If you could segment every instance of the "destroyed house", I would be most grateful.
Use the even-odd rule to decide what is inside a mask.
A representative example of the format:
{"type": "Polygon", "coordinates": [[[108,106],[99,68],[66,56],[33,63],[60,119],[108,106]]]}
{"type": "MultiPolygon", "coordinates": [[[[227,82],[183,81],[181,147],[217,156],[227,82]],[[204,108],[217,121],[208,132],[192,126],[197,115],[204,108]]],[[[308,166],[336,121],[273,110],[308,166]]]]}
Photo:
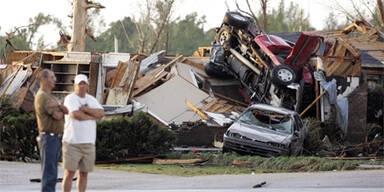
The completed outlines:
{"type": "MultiPolygon", "coordinates": [[[[33,95],[37,91],[38,83],[36,76],[41,68],[48,68],[55,72],[57,79],[57,83],[53,93],[61,99],[73,90],[73,77],[78,74],[84,74],[89,77],[90,85],[89,93],[95,96],[99,102],[112,111],[106,111],[106,114],[129,113],[139,109],[144,110],[162,125],[169,127],[175,125],[182,126],[188,123],[202,121],[212,125],[223,126],[232,122],[236,115],[242,112],[247,105],[239,91],[240,83],[235,79],[219,79],[211,77],[206,73],[204,65],[209,62],[209,58],[204,56],[204,50],[196,57],[173,56],[165,55],[165,51],[160,51],[149,56],[124,53],[70,52],[57,51],[10,51],[7,55],[7,64],[1,65],[0,92],[1,96],[10,95],[15,107],[21,106],[28,111],[33,111],[33,95]]],[[[348,105],[343,124],[348,140],[359,143],[366,125],[367,113],[367,89],[383,83],[384,75],[384,44],[382,34],[378,31],[373,30],[364,34],[352,32],[348,34],[337,31],[317,31],[308,33],[320,35],[332,43],[331,54],[316,60],[316,58],[311,59],[312,66],[319,66],[325,73],[325,81],[335,81],[337,85],[337,96],[347,98],[348,105]]],[[[322,90],[320,86],[316,91],[316,97],[322,97],[317,107],[318,119],[333,121],[337,120],[335,108],[326,98],[321,96],[322,90]]],[[[299,37],[301,33],[285,33],[276,35],[295,43],[299,37]]],[[[221,137],[223,130],[218,133],[214,131],[213,136],[221,137]]]]}
{"type": "MultiPolygon", "coordinates": [[[[336,81],[337,89],[337,98],[346,97],[348,100],[348,120],[347,124],[348,128],[344,130],[347,134],[347,140],[355,143],[362,142],[363,137],[367,122],[367,102],[368,90],[376,87],[384,85],[384,39],[383,33],[373,27],[371,30],[364,33],[360,31],[349,32],[341,31],[321,31],[305,32],[323,36],[327,41],[341,45],[334,50],[332,58],[322,58],[327,81],[336,81]],[[347,62],[353,57],[358,59],[354,62],[347,62]]],[[[322,121],[327,120],[335,120],[336,116],[335,111],[331,106],[327,99],[322,98],[320,101],[320,118],[322,121]]],[[[292,42],[296,42],[301,33],[296,32],[292,33],[276,34],[279,36],[292,42]]],[[[384,109],[384,103],[377,103],[383,107],[384,109]]]]}

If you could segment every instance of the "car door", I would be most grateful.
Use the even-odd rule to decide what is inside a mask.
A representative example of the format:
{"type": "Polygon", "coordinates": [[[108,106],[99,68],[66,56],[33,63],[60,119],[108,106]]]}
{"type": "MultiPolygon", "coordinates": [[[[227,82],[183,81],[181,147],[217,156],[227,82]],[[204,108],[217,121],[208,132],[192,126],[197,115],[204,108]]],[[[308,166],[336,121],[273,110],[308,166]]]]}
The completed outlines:
{"type": "Polygon", "coordinates": [[[304,136],[305,133],[304,133],[302,121],[300,119],[297,115],[294,115],[293,118],[294,119],[293,124],[294,129],[292,142],[291,145],[291,155],[299,155],[303,148],[304,136]]]}

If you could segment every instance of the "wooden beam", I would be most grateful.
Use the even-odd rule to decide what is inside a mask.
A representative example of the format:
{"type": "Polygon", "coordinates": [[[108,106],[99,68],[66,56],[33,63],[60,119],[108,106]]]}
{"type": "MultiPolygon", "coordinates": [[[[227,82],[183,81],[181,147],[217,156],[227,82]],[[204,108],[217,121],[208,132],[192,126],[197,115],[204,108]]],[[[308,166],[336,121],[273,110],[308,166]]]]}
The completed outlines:
{"type": "Polygon", "coordinates": [[[305,115],[305,112],[309,110],[322,96],[327,92],[325,91],[324,91],[309,105],[304,111],[303,109],[303,113],[302,111],[299,116],[301,117],[304,113],[305,115]]]}
{"type": "Polygon", "coordinates": [[[338,40],[341,44],[342,42],[342,45],[348,49],[348,51],[350,51],[354,57],[358,57],[358,58],[362,55],[354,48],[342,38],[340,37],[339,36],[338,40]]]}
{"type": "Polygon", "coordinates": [[[209,120],[210,118],[203,112],[198,109],[191,103],[187,100],[185,100],[185,103],[196,113],[204,120],[209,120]]]}
{"type": "Polygon", "coordinates": [[[180,164],[193,164],[203,162],[203,160],[198,158],[196,159],[156,159],[156,157],[153,161],[153,164],[165,165],[180,164]]]}

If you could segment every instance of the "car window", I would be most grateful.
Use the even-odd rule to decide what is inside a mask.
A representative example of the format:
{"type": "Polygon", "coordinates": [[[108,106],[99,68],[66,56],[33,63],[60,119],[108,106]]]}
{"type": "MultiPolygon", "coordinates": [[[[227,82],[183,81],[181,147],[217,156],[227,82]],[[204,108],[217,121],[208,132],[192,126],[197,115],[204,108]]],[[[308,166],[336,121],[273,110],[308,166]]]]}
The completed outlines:
{"type": "Polygon", "coordinates": [[[289,116],[273,112],[257,110],[258,109],[252,109],[247,111],[240,116],[239,120],[241,123],[245,123],[250,125],[254,125],[285,133],[291,133],[292,131],[292,120],[289,116]]]}

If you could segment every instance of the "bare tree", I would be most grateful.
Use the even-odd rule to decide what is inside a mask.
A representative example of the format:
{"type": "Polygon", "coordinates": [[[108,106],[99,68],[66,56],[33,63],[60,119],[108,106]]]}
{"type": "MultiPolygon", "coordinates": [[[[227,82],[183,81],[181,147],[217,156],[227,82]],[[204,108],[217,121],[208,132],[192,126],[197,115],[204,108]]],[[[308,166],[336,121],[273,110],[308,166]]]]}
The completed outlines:
{"type": "Polygon", "coordinates": [[[378,24],[383,24],[384,17],[383,16],[383,5],[382,0],[349,0],[349,1],[348,5],[353,6],[349,9],[345,7],[347,6],[340,4],[338,0],[334,1],[333,0],[335,6],[329,6],[331,9],[331,7],[336,9],[336,11],[346,16],[347,21],[352,22],[357,19],[361,20],[368,21],[368,16],[366,12],[367,10],[370,14],[370,18],[378,24]],[[374,9],[378,7],[379,19],[376,15],[374,9]]]}
{"type": "Polygon", "coordinates": [[[98,3],[96,3],[86,0],[73,0],[72,7],[73,5],[72,20],[73,18],[72,27],[72,34],[71,41],[68,45],[68,51],[85,51],[86,45],[86,36],[88,35],[92,38],[90,31],[86,28],[87,16],[87,10],[91,8],[95,8],[99,9],[102,8],[106,8],[98,3]]]}
{"type": "Polygon", "coordinates": [[[146,52],[145,48],[146,48],[147,41],[150,35],[151,36],[153,35],[151,34],[150,33],[149,28],[151,27],[150,22],[151,24],[151,16],[153,7],[152,9],[152,3],[150,0],[146,0],[146,8],[145,12],[143,9],[141,12],[141,17],[142,19],[137,22],[135,22],[136,29],[138,33],[139,39],[139,45],[137,48],[137,52],[141,54],[146,52]]]}
{"type": "Polygon", "coordinates": [[[152,53],[156,47],[160,39],[160,35],[162,34],[163,30],[168,23],[171,15],[171,11],[174,3],[174,0],[165,0],[164,2],[158,1],[156,6],[159,16],[158,18],[155,22],[157,26],[157,28],[155,31],[156,36],[151,46],[149,53],[152,53]]]}
{"type": "Polygon", "coordinates": [[[377,4],[379,15],[381,26],[384,26],[384,14],[383,1],[381,0],[377,0],[377,4]]]}
{"type": "Polygon", "coordinates": [[[263,20],[263,28],[265,31],[269,31],[267,29],[267,8],[268,0],[260,0],[261,8],[262,6],[263,20]]]}
{"type": "Polygon", "coordinates": [[[239,11],[251,17],[252,17],[256,24],[258,29],[261,31],[263,31],[261,27],[260,23],[255,13],[253,12],[249,2],[249,0],[246,0],[247,5],[248,9],[248,11],[245,11],[241,9],[236,0],[236,6],[239,11]]]}
{"type": "Polygon", "coordinates": [[[150,54],[155,51],[158,47],[163,45],[163,49],[167,49],[167,43],[164,45],[164,41],[167,42],[168,27],[170,20],[173,7],[174,3],[174,0],[146,0],[146,4],[145,9],[141,11],[142,19],[136,22],[135,23],[138,34],[139,40],[137,49],[138,53],[145,53],[150,54]]]}

